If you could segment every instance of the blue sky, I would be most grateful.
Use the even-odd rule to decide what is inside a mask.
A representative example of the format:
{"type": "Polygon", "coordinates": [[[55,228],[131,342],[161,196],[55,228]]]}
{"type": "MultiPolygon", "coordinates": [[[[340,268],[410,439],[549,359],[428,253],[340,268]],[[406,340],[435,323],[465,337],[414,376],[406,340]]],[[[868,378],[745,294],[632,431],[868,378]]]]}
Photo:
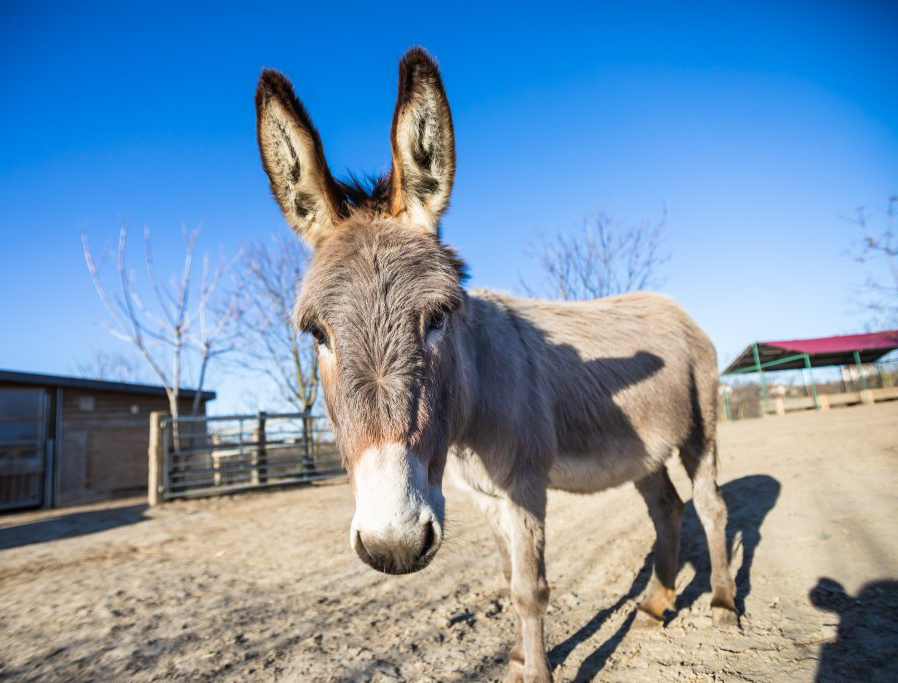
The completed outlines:
{"type": "MultiPolygon", "coordinates": [[[[472,285],[515,291],[520,277],[539,279],[529,248],[541,235],[574,228],[585,215],[601,209],[633,221],[657,219],[666,205],[670,258],[664,290],[678,299],[710,334],[724,363],[755,339],[781,339],[858,331],[866,321],[852,306],[851,291],[867,271],[843,255],[855,232],[842,218],[859,205],[881,207],[898,189],[898,47],[893,35],[898,12],[891,3],[714,3],[691,8],[621,2],[584,5],[409,4],[388,9],[380,3],[250,8],[217,3],[1,4],[0,24],[0,368],[67,373],[94,348],[119,348],[102,326],[104,315],[87,275],[79,243],[82,232],[97,246],[113,240],[120,225],[152,227],[162,268],[175,266],[182,224],[203,226],[200,248],[227,251],[285,229],[260,167],[254,137],[253,92],[261,67],[279,68],[291,78],[321,132],[332,171],[374,173],[387,168],[397,60],[407,47],[421,43],[439,59],[454,117],[458,148],[458,176],[443,235],[469,261],[472,285]]],[[[219,373],[212,384],[222,392],[221,409],[240,405],[240,382],[219,373]]]]}

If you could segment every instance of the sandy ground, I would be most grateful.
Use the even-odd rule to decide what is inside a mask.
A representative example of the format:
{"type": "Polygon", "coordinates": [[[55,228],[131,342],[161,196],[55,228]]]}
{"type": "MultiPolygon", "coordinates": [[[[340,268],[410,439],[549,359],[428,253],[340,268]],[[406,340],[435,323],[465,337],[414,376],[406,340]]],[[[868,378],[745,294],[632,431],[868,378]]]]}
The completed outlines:
{"type": "MultiPolygon", "coordinates": [[[[447,488],[450,538],[429,569],[408,577],[383,577],[366,568],[349,551],[347,531],[353,508],[351,492],[344,482],[274,492],[177,503],[151,510],[138,503],[0,517],[0,678],[21,681],[221,680],[226,681],[488,681],[502,678],[513,631],[511,608],[489,530],[462,495],[447,488]]],[[[556,680],[659,681],[809,681],[898,680],[898,403],[722,425],[720,439],[723,490],[730,509],[729,534],[741,605],[745,610],[740,629],[718,630],[711,625],[705,543],[691,504],[685,515],[678,612],[664,628],[644,632],[633,628],[634,602],[646,585],[653,533],[642,502],[631,485],[587,498],[553,492],[549,504],[548,573],[553,592],[547,620],[547,640],[556,680]]],[[[671,467],[682,496],[688,499],[690,487],[681,470],[671,467]]]]}

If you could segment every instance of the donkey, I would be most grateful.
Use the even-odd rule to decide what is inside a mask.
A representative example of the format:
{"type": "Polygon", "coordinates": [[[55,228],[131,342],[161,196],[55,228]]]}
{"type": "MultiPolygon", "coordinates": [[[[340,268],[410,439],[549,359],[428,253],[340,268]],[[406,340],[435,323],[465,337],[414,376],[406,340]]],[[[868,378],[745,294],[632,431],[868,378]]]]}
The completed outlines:
{"type": "Polygon", "coordinates": [[[442,545],[445,515],[442,482],[447,469],[482,507],[494,534],[517,617],[517,641],[510,653],[511,680],[551,681],[545,650],[543,622],[549,596],[544,560],[544,527],[548,487],[587,494],[633,481],[646,502],[656,533],[653,574],[639,609],[643,620],[659,623],[674,606],[682,502],[668,477],[665,461],[677,451],[692,481],[695,507],[706,534],[712,566],[712,606],[716,624],[735,623],[734,583],[729,571],[725,541],[726,509],[716,482],[717,357],[711,341],[671,299],[645,292],[579,303],[525,300],[486,291],[465,291],[465,265],[440,236],[440,218],[447,209],[455,171],[454,133],[449,106],[435,60],[417,47],[400,60],[398,96],[391,127],[392,167],[386,176],[370,183],[336,181],[328,169],[319,135],[287,78],[274,70],[263,70],[256,93],[258,144],[271,189],[288,222],[314,252],[295,307],[295,324],[315,338],[326,406],[357,504],[350,528],[350,546],[366,564],[390,575],[416,572],[427,566],[442,545]]]}

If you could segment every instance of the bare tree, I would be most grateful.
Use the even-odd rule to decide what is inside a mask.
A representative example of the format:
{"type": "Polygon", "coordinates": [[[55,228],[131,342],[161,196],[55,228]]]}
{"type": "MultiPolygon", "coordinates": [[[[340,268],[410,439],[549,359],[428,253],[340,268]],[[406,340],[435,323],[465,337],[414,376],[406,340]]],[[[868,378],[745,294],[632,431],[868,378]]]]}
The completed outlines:
{"type": "Polygon", "coordinates": [[[233,331],[241,312],[233,295],[219,296],[219,284],[230,265],[220,256],[213,270],[207,253],[203,258],[201,280],[198,286],[192,286],[193,262],[198,230],[185,235],[184,259],[180,275],[173,275],[166,284],[157,278],[149,229],[144,230],[146,275],[148,283],[154,294],[155,306],[151,308],[139,294],[135,271],[126,265],[127,228],[120,230],[115,262],[118,284],[116,293],[111,296],[102,280],[99,267],[94,259],[86,235],[82,239],[86,264],[95,287],[111,319],[109,330],[115,337],[133,344],[165,388],[172,417],[179,417],[179,395],[191,366],[195,371],[195,391],[192,413],[197,414],[208,367],[211,361],[233,350],[233,331]],[[195,296],[197,302],[191,303],[191,296],[195,296]]]}
{"type": "Polygon", "coordinates": [[[132,356],[116,351],[111,351],[96,349],[76,363],[76,370],[79,375],[86,378],[99,379],[123,382],[146,382],[146,374],[144,370],[132,356]]]}
{"type": "Polygon", "coordinates": [[[244,314],[239,325],[241,354],[237,357],[245,369],[267,376],[280,395],[281,399],[306,416],[303,421],[304,443],[308,445],[312,437],[312,412],[318,398],[319,378],[318,357],[309,339],[298,333],[293,323],[292,314],[298,288],[308,263],[308,254],[298,239],[273,236],[271,244],[255,244],[247,250],[243,259],[239,288],[242,294],[244,314]]]}
{"type": "Polygon", "coordinates": [[[245,312],[240,324],[242,360],[245,367],[268,377],[277,389],[282,399],[301,412],[312,411],[318,396],[318,357],[309,340],[298,333],[293,324],[293,309],[298,287],[308,262],[308,253],[298,240],[274,236],[271,244],[256,244],[248,249],[243,259],[240,287],[243,296],[245,312]]]}
{"type": "Polygon", "coordinates": [[[874,211],[860,206],[848,220],[857,226],[863,235],[853,243],[850,255],[858,262],[882,267],[879,273],[870,273],[859,289],[858,302],[860,306],[870,317],[870,324],[875,327],[892,326],[898,324],[898,238],[894,230],[895,217],[898,213],[898,196],[890,196],[884,211],[874,211]]]}
{"type": "Polygon", "coordinates": [[[292,313],[298,286],[304,273],[308,258],[299,240],[274,237],[272,245],[257,244],[248,248],[243,257],[239,287],[242,297],[244,314],[239,324],[240,354],[239,360],[245,368],[268,377],[277,389],[282,399],[300,412],[310,411],[316,402],[319,383],[317,357],[309,341],[299,334],[293,324],[292,313]]]}
{"type": "MultiPolygon", "coordinates": [[[[597,298],[657,287],[662,283],[659,270],[670,258],[661,250],[667,213],[656,223],[644,222],[636,224],[627,224],[602,211],[583,220],[579,230],[573,233],[557,233],[550,241],[543,238],[537,253],[544,276],[544,286],[539,289],[552,297],[567,300],[580,300],[597,298]]],[[[531,297],[536,293],[535,289],[522,281],[522,287],[531,297]]]]}

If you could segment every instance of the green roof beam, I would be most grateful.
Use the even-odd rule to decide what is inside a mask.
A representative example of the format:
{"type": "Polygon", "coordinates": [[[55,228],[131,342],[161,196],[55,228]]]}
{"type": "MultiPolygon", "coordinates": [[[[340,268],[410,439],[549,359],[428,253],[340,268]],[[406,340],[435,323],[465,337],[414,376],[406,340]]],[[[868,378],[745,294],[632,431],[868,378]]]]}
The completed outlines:
{"type": "Polygon", "coordinates": [[[755,366],[733,370],[725,375],[743,374],[747,374],[761,371],[761,369],[766,369],[797,360],[806,360],[807,354],[800,354],[788,356],[778,359],[761,363],[756,349],[754,350],[756,363],[755,366]]]}

